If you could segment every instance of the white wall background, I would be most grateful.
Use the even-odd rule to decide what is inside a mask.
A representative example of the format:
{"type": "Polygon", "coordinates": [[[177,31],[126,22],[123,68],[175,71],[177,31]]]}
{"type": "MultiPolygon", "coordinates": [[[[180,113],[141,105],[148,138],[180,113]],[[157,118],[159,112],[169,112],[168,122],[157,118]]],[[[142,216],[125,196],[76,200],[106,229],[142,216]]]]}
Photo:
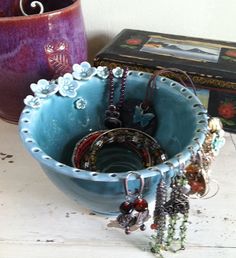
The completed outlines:
{"type": "Polygon", "coordinates": [[[136,29],[173,34],[223,40],[236,42],[236,0],[81,0],[88,39],[89,47],[89,59],[91,61],[96,53],[124,28],[136,29]]]}

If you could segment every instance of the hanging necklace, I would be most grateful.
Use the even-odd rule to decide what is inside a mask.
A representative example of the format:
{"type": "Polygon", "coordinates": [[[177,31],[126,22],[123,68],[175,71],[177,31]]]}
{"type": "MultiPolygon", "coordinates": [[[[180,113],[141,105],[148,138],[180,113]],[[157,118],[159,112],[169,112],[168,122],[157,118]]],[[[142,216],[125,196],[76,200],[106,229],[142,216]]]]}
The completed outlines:
{"type": "Polygon", "coordinates": [[[124,102],[125,96],[125,87],[127,76],[128,68],[126,67],[123,72],[121,83],[119,100],[117,104],[115,106],[114,101],[114,93],[115,89],[114,84],[114,77],[112,69],[109,73],[109,104],[108,108],[105,113],[105,118],[104,123],[106,127],[110,129],[122,127],[122,122],[120,119],[120,110],[124,102]]]}
{"type": "Polygon", "coordinates": [[[144,99],[141,100],[136,98],[130,98],[125,100],[120,111],[120,117],[123,123],[123,127],[133,128],[137,129],[146,133],[150,135],[154,135],[155,130],[156,132],[157,122],[157,116],[153,106],[153,96],[155,92],[156,88],[156,75],[153,75],[150,79],[146,87],[144,99]]]}

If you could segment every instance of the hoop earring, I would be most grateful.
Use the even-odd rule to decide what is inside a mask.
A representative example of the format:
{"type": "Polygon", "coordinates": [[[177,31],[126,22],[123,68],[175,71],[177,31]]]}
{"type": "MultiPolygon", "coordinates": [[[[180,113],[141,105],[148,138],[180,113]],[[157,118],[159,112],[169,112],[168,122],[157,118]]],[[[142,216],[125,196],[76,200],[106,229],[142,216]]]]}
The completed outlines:
{"type": "Polygon", "coordinates": [[[125,201],[121,203],[120,207],[119,208],[121,213],[122,214],[118,215],[117,220],[120,226],[125,229],[125,234],[130,234],[131,232],[131,227],[136,226],[138,225],[141,231],[145,231],[146,227],[144,223],[148,218],[149,216],[148,204],[147,202],[142,196],[143,191],[144,187],[144,180],[142,176],[138,173],[136,172],[130,172],[127,176],[124,181],[125,197],[125,201]],[[139,189],[132,193],[129,191],[128,186],[128,180],[130,176],[132,174],[136,176],[136,178],[140,181],[140,185],[139,189]]]}

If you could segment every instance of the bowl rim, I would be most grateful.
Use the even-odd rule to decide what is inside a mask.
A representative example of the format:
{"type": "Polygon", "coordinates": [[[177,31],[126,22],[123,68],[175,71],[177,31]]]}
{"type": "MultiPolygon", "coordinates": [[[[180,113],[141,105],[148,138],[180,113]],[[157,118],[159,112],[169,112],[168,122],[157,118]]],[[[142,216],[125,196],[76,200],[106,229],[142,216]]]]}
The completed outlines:
{"type": "MultiPolygon", "coordinates": [[[[195,117],[197,117],[196,122],[197,124],[196,129],[189,145],[185,147],[182,151],[178,153],[171,158],[164,162],[155,166],[136,171],[135,172],[140,174],[144,178],[160,175],[165,177],[168,171],[172,170],[176,173],[180,165],[185,164],[186,166],[191,157],[199,151],[205,140],[208,130],[208,118],[207,111],[197,97],[188,89],[179,83],[163,76],[158,76],[157,81],[164,82],[167,87],[174,89],[181,93],[187,100],[191,101],[192,110],[195,117]]],[[[115,173],[109,173],[90,171],[75,168],[59,162],[53,159],[44,152],[33,138],[30,132],[30,127],[31,107],[25,107],[22,112],[19,121],[19,134],[24,145],[33,157],[38,161],[41,166],[46,167],[48,171],[53,170],[57,167],[57,173],[79,179],[95,181],[110,182],[110,181],[115,182],[126,178],[131,171],[115,173]]],[[[129,75],[141,76],[145,76],[149,78],[151,74],[146,72],[129,70],[129,75]]],[[[131,175],[131,180],[136,179],[134,175],[131,175]]]]}

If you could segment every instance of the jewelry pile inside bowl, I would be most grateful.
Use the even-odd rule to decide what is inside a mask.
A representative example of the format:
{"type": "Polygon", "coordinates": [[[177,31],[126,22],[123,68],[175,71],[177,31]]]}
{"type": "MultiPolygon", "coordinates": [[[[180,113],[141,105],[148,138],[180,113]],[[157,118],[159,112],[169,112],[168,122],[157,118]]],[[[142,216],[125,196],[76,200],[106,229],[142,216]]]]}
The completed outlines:
{"type": "Polygon", "coordinates": [[[137,163],[136,170],[150,167],[163,162],[167,160],[167,156],[154,138],[143,132],[132,128],[118,128],[105,131],[97,131],[85,136],[76,146],[73,156],[73,165],[78,168],[92,171],[115,172],[119,172],[129,171],[133,164],[130,164],[131,161],[137,163]],[[109,158],[109,153],[114,154],[116,150],[119,156],[115,155],[111,157],[112,161],[109,158]],[[102,160],[102,152],[106,155],[104,160],[102,160]],[[134,157],[130,160],[124,159],[130,156],[134,157]]]}

